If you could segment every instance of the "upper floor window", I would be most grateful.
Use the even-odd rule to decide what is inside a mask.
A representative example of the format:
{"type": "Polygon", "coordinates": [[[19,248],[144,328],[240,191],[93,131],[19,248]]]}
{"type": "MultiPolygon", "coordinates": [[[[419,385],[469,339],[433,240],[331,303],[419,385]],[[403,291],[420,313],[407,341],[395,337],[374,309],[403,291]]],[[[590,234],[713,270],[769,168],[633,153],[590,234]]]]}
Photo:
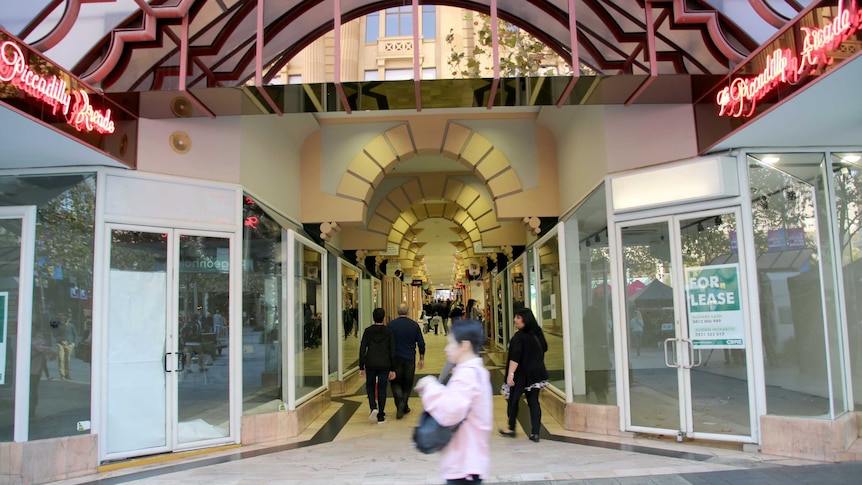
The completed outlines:
{"type": "Polygon", "coordinates": [[[436,7],[433,5],[424,5],[422,8],[422,16],[421,20],[422,24],[422,38],[425,40],[431,40],[436,39],[436,7]]]}
{"type": "Polygon", "coordinates": [[[404,6],[400,7],[395,7],[386,9],[385,28],[386,37],[409,36],[413,36],[412,23],[412,6],[404,6]]]}
{"type": "Polygon", "coordinates": [[[377,41],[379,36],[380,12],[375,12],[366,16],[366,22],[365,43],[372,43],[377,41]]]}

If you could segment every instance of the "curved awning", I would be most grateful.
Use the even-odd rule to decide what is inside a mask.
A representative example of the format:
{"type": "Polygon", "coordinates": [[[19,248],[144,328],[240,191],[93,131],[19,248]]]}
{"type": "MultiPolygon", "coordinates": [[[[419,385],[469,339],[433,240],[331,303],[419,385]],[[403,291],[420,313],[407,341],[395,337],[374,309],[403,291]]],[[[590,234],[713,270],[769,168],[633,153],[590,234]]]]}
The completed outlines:
{"type": "MultiPolygon", "coordinates": [[[[234,0],[162,0],[126,2],[82,0],[19,2],[5,8],[0,18],[5,27],[48,55],[90,83],[112,92],[174,89],[178,83],[182,19],[188,14],[189,56],[188,88],[232,86],[246,82],[255,72],[255,38],[257,30],[257,2],[234,0]]],[[[701,0],[650,1],[655,29],[658,74],[724,74],[808,4],[811,0],[753,0],[746,2],[709,2],[701,0]]],[[[648,30],[645,21],[644,0],[577,0],[572,2],[577,23],[579,61],[604,74],[642,74],[651,72],[647,57],[648,30]]],[[[263,2],[264,45],[262,61],[270,77],[304,47],[333,29],[335,0],[267,0],[263,2]]],[[[496,0],[500,17],[533,34],[566,59],[571,59],[570,4],[569,0],[496,0]]],[[[400,0],[377,1],[341,0],[342,23],[404,2],[400,0]]],[[[488,13],[493,0],[450,0],[420,3],[447,5],[488,13]]]]}

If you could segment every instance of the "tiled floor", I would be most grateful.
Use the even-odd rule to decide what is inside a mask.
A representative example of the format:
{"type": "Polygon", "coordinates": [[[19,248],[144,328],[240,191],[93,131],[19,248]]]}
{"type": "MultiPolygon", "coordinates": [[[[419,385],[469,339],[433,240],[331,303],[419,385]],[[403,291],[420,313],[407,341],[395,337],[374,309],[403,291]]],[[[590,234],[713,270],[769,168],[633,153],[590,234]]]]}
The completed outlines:
{"type": "MultiPolygon", "coordinates": [[[[215,452],[195,457],[113,471],[62,482],[67,484],[100,483],[207,484],[435,484],[444,482],[438,477],[436,455],[423,455],[413,448],[410,436],[421,404],[417,398],[410,401],[413,412],[401,420],[395,420],[391,398],[387,408],[390,421],[381,425],[368,422],[368,406],[362,388],[357,388],[354,394],[340,399],[298,437],[289,441],[215,452]]],[[[703,483],[772,483],[776,484],[811,483],[822,485],[833,483],[862,483],[862,464],[827,465],[743,451],[737,444],[718,447],[677,443],[638,437],[611,437],[568,432],[545,415],[543,440],[537,444],[529,441],[521,428],[516,439],[501,437],[495,433],[491,438],[491,475],[485,483],[592,483],[615,484],[668,483],[674,484],[703,483]]],[[[495,398],[495,421],[502,424],[505,414],[505,401],[495,398]]],[[[442,345],[444,338],[430,336],[429,354],[442,345]]]]}

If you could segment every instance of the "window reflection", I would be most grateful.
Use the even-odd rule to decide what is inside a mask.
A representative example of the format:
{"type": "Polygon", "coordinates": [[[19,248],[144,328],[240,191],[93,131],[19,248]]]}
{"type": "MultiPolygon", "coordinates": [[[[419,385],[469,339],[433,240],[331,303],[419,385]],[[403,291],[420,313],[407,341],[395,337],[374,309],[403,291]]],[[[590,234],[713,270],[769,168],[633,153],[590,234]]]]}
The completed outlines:
{"type": "Polygon", "coordinates": [[[749,174],[753,207],[754,230],[760,300],[760,316],[763,339],[768,413],[778,415],[813,416],[829,417],[830,403],[827,367],[832,358],[840,358],[840,350],[832,357],[827,354],[824,320],[829,313],[821,295],[825,294],[832,300],[830,285],[824,287],[820,274],[821,266],[831,265],[831,257],[823,251],[824,246],[817,241],[818,225],[829,220],[820,213],[824,205],[822,194],[823,154],[781,154],[779,158],[756,155],[749,156],[749,174]]]}
{"type": "Polygon", "coordinates": [[[540,322],[548,344],[548,351],[545,356],[545,364],[549,374],[549,382],[559,390],[565,390],[565,379],[564,372],[565,366],[562,324],[559,313],[561,309],[561,297],[559,250],[559,237],[555,235],[538,248],[539,295],[540,299],[538,313],[540,322]]]}
{"type": "MultiPolygon", "coordinates": [[[[90,364],[95,207],[96,177],[92,174],[0,177],[0,204],[7,206],[37,205],[32,335],[48,344],[52,351],[43,363],[36,390],[39,403],[29,421],[29,439],[33,440],[89,433],[76,431],[76,422],[90,420],[90,391],[91,373],[90,364]],[[55,358],[59,336],[66,340],[69,360],[65,370],[68,379],[63,379],[59,367],[61,360],[55,358]]],[[[0,441],[11,441],[13,434],[13,419],[15,406],[14,379],[6,378],[0,390],[0,441]]],[[[16,239],[20,237],[20,228],[10,221],[0,230],[7,252],[2,270],[5,281],[17,281],[16,259],[16,239]]],[[[16,282],[0,290],[9,292],[9,303],[6,342],[7,349],[17,347],[17,314],[18,286],[16,282]]],[[[14,377],[17,366],[14,353],[7,353],[5,371],[7,377],[14,377]]]]}
{"type": "Polygon", "coordinates": [[[282,399],[282,368],[281,303],[283,295],[283,272],[281,255],[283,240],[281,226],[271,217],[250,197],[246,197],[243,208],[245,224],[243,230],[243,320],[242,330],[243,352],[243,415],[276,412],[282,399]]]}
{"type": "Polygon", "coordinates": [[[343,342],[342,349],[343,354],[342,365],[342,375],[358,367],[359,355],[359,341],[363,328],[363,323],[359,317],[360,295],[360,287],[359,283],[360,273],[358,269],[342,262],[342,306],[341,310],[342,322],[342,338],[343,342]]]}
{"type": "Polygon", "coordinates": [[[569,324],[571,329],[572,357],[572,385],[574,402],[606,404],[616,404],[616,393],[613,368],[614,356],[611,305],[611,284],[608,246],[607,217],[604,185],[589,195],[569,219],[564,222],[567,263],[564,268],[567,272],[569,311],[569,324]]]}
{"type": "Polygon", "coordinates": [[[862,212],[862,166],[860,153],[841,153],[832,155],[832,173],[834,178],[837,225],[837,235],[841,252],[841,264],[843,268],[844,293],[843,298],[846,305],[846,313],[850,354],[851,374],[853,378],[854,401],[857,411],[862,410],[862,239],[860,235],[862,212]]]}
{"type": "Polygon", "coordinates": [[[294,278],[296,305],[295,329],[296,333],[296,363],[295,368],[296,390],[296,399],[300,400],[323,386],[324,382],[323,368],[322,327],[323,316],[322,271],[322,254],[297,241],[295,248],[296,265],[294,278]]]}

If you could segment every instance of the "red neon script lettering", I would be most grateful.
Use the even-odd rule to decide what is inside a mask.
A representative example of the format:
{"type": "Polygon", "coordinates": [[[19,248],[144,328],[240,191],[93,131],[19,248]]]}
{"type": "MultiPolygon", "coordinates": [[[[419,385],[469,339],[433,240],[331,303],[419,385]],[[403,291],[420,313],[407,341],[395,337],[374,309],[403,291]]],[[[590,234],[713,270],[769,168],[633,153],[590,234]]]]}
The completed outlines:
{"type": "Polygon", "coordinates": [[[85,90],[76,90],[69,92],[66,81],[56,76],[46,77],[32,71],[21,47],[11,41],[5,41],[0,44],[0,81],[10,83],[20,90],[52,107],[52,114],[62,113],[66,118],[67,123],[79,131],[91,132],[96,131],[103,134],[110,134],[116,132],[110,109],[103,111],[95,109],[90,103],[89,96],[85,90]],[[74,96],[74,106],[71,104],[74,96]]]}
{"type": "Polygon", "coordinates": [[[257,226],[259,222],[259,218],[255,216],[252,216],[247,218],[244,222],[244,225],[252,228],[253,229],[257,229],[258,227],[257,226]]]}
{"type": "Polygon", "coordinates": [[[58,108],[62,107],[61,111],[65,116],[69,113],[71,97],[66,91],[68,86],[65,81],[54,76],[49,79],[31,71],[19,46],[10,41],[5,41],[0,46],[0,81],[11,82],[19,89],[51,106],[53,115],[57,113],[58,108]]]}
{"type": "Polygon", "coordinates": [[[758,100],[762,98],[772,90],[781,82],[795,82],[797,78],[797,61],[792,55],[790,49],[778,49],[766,58],[766,66],[765,70],[753,78],[738,78],[733,80],[730,85],[719,92],[716,101],[720,109],[719,116],[746,117],[753,115],[758,100]]]}
{"type": "Polygon", "coordinates": [[[720,107],[719,116],[748,117],[753,116],[758,101],[767,95],[781,83],[795,84],[803,75],[816,73],[818,69],[832,64],[834,60],[826,52],[838,49],[843,42],[858,31],[862,22],[862,10],[852,13],[847,10],[841,10],[832,22],[821,28],[800,27],[805,33],[802,52],[799,58],[794,57],[789,49],[778,48],[766,58],[766,68],[754,78],[737,78],[731,81],[730,85],[722,89],[716,96],[716,104],[720,107]]]}
{"type": "Polygon", "coordinates": [[[827,51],[836,49],[853,33],[858,29],[858,20],[862,12],[858,13],[851,24],[851,12],[843,9],[830,24],[818,29],[806,27],[800,27],[805,33],[803,44],[802,60],[799,70],[799,74],[803,74],[807,70],[812,73],[820,67],[831,65],[834,60],[832,57],[827,56],[827,51]]]}
{"type": "Polygon", "coordinates": [[[114,122],[110,119],[111,111],[109,108],[106,112],[94,109],[90,104],[88,95],[84,90],[73,91],[75,98],[75,103],[68,121],[69,124],[79,131],[85,131],[90,132],[95,130],[103,134],[107,134],[114,133],[115,129],[114,122]]]}

